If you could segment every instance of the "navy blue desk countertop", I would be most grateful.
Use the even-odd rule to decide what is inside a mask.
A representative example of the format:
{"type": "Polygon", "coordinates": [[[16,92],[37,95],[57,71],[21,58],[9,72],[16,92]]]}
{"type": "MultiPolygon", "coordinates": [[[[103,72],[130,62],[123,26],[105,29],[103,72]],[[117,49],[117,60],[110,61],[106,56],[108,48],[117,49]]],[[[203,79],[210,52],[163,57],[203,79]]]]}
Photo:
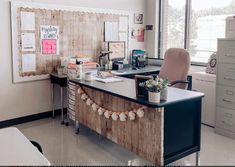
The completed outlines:
{"type": "Polygon", "coordinates": [[[106,93],[121,98],[132,101],[133,102],[152,108],[157,108],[166,107],[166,106],[180,102],[183,102],[188,100],[192,100],[199,99],[204,97],[204,94],[202,93],[185,90],[170,87],[168,90],[168,100],[166,101],[162,101],[159,103],[152,103],[145,99],[140,98],[136,97],[135,80],[126,78],[120,77],[122,80],[122,82],[108,83],[102,83],[94,80],[89,82],[82,80],[69,80],[72,82],[81,86],[83,86],[106,93]]]}

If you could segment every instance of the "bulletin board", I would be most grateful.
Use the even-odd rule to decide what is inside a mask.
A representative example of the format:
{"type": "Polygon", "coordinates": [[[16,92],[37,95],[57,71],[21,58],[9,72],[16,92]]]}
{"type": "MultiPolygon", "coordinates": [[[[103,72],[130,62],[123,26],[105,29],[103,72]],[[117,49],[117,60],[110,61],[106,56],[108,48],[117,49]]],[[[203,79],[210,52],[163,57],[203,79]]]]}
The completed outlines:
{"type": "Polygon", "coordinates": [[[74,7],[70,6],[52,5],[48,4],[48,5],[37,3],[13,1],[11,4],[12,38],[13,60],[13,83],[48,79],[50,73],[55,72],[60,63],[61,57],[87,57],[97,61],[99,57],[97,57],[105,44],[105,42],[112,41],[113,39],[126,42],[126,50],[129,51],[130,27],[129,29],[130,13],[125,11],[104,9],[74,7]],[[118,35],[114,35],[117,31],[118,35]],[[113,25],[115,28],[111,29],[113,25]]]}

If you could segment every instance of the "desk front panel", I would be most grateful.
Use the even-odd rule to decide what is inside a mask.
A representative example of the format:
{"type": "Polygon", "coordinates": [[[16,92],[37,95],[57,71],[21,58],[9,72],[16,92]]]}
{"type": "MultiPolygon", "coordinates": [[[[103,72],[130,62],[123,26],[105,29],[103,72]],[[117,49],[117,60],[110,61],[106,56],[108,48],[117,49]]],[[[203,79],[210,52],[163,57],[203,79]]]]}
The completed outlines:
{"type": "MultiPolygon", "coordinates": [[[[157,109],[147,108],[145,110],[144,117],[140,118],[136,116],[136,119],[133,121],[127,120],[122,123],[119,119],[115,121],[111,118],[107,119],[104,115],[99,115],[98,111],[93,111],[91,106],[87,105],[85,101],[81,99],[81,95],[77,93],[76,98],[76,120],[80,123],[93,130],[99,134],[122,146],[127,149],[148,160],[152,162],[157,165],[164,165],[163,154],[163,118],[164,110],[161,108],[157,109]]],[[[130,111],[134,109],[142,107],[141,105],[127,100],[104,93],[90,88],[82,87],[83,91],[88,95],[90,99],[101,107],[109,111],[122,112],[130,111]]],[[[79,88],[81,86],[76,86],[79,88]]]]}
{"type": "Polygon", "coordinates": [[[164,114],[164,153],[165,165],[175,161],[196,152],[200,151],[201,125],[201,103],[202,99],[200,97],[199,99],[189,100],[165,107],[164,114]]]}

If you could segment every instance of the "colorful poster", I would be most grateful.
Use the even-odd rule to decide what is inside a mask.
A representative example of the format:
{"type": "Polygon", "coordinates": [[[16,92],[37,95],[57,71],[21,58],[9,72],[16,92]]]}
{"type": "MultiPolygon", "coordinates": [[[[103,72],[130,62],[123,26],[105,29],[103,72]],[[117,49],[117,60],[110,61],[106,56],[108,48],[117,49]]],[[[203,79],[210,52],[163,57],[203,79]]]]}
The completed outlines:
{"type": "Polygon", "coordinates": [[[59,27],[57,26],[41,26],[41,51],[42,55],[58,55],[59,53],[59,27]]]}
{"type": "Polygon", "coordinates": [[[144,28],[140,28],[136,29],[133,28],[131,32],[131,38],[136,40],[138,42],[144,42],[145,38],[145,29],[144,28]]]}

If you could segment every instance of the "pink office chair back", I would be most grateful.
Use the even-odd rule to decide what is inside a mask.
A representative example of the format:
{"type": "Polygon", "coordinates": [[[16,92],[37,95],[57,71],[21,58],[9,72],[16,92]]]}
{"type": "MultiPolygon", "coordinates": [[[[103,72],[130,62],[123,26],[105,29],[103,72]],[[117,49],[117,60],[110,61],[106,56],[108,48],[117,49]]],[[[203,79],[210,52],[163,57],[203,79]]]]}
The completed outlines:
{"type": "MultiPolygon", "coordinates": [[[[170,83],[177,81],[186,81],[191,62],[189,54],[185,49],[175,48],[171,48],[166,51],[163,64],[161,68],[159,76],[164,79],[168,79],[170,83]]],[[[173,86],[174,87],[182,89],[186,89],[187,85],[188,84],[180,83],[173,86]]]]}

